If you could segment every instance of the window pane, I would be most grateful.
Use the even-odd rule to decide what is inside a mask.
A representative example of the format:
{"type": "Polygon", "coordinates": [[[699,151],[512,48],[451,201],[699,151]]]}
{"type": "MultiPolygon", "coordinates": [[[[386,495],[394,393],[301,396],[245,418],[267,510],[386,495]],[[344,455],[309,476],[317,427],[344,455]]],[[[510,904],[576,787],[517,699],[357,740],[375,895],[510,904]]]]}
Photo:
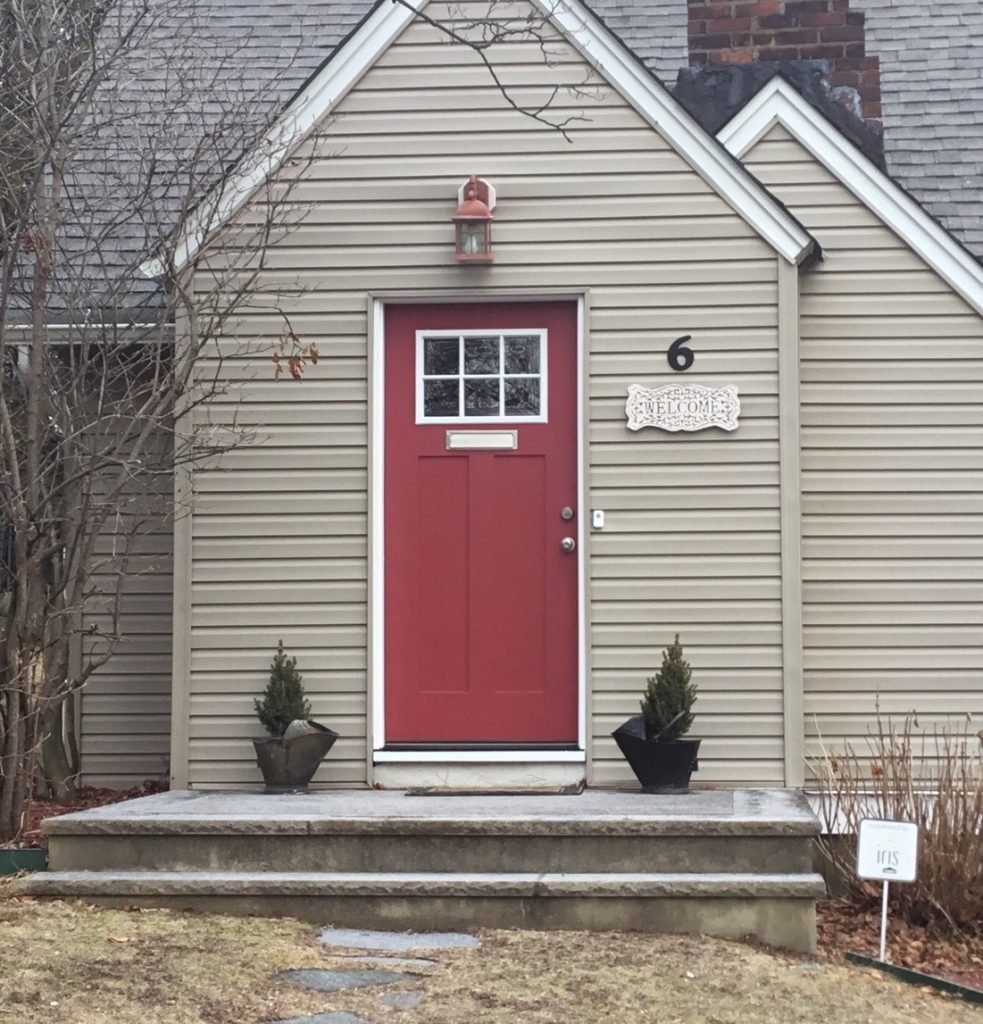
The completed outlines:
{"type": "Polygon", "coordinates": [[[459,416],[459,379],[449,380],[424,380],[424,415],[430,417],[459,416]]]}
{"type": "Polygon", "coordinates": [[[505,374],[531,374],[540,372],[540,341],[538,335],[528,337],[513,337],[505,339],[505,374]]]}
{"type": "Polygon", "coordinates": [[[496,416],[500,414],[499,391],[500,381],[496,379],[473,379],[465,379],[465,416],[496,416]]]}
{"type": "Polygon", "coordinates": [[[540,382],[537,377],[527,379],[508,379],[504,382],[505,392],[505,416],[535,416],[540,414],[540,382]]]}
{"type": "Polygon", "coordinates": [[[457,375],[459,371],[459,338],[424,338],[424,375],[457,375]]]}
{"type": "Polygon", "coordinates": [[[472,374],[496,374],[500,372],[499,337],[470,337],[465,339],[465,373],[472,374]]]}

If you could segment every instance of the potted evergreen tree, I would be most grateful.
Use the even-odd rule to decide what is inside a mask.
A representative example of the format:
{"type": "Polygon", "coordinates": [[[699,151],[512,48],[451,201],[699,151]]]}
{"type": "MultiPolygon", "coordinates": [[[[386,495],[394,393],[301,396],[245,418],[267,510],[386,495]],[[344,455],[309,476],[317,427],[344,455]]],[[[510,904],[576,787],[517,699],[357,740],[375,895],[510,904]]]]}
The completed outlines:
{"type": "Polygon", "coordinates": [[[281,638],[271,666],[270,677],[262,698],[254,700],[254,710],[270,736],[253,740],[259,767],[262,772],[268,793],[305,792],[320,763],[338,738],[338,734],[310,719],[311,708],[304,691],[301,673],[297,670],[296,659],[287,657],[281,638]]]}
{"type": "Polygon", "coordinates": [[[698,770],[699,739],[683,739],[693,722],[692,708],[696,700],[696,686],[691,682],[692,669],[686,660],[677,634],[673,643],[663,651],[662,666],[656,675],[650,677],[641,704],[642,714],[627,720],[612,735],[646,793],[685,793],[688,789],[691,773],[698,770]]]}

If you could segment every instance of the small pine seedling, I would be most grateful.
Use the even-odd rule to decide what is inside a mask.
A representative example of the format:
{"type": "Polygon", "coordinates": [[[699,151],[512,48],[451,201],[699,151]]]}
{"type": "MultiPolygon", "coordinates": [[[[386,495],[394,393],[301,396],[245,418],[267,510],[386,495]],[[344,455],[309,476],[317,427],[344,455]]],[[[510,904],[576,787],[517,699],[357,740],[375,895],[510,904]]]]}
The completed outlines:
{"type": "Polygon", "coordinates": [[[663,742],[674,741],[688,732],[693,722],[692,707],[696,700],[696,686],[691,681],[692,670],[688,662],[683,658],[683,650],[677,633],[674,642],[663,651],[662,666],[656,675],[647,679],[648,685],[640,706],[645,720],[647,738],[663,742]]]}
{"type": "Polygon", "coordinates": [[[282,737],[289,724],[295,720],[310,720],[311,707],[305,696],[301,675],[296,666],[296,658],[287,658],[281,638],[271,666],[270,677],[262,698],[254,700],[255,713],[271,736],[282,737]]]}

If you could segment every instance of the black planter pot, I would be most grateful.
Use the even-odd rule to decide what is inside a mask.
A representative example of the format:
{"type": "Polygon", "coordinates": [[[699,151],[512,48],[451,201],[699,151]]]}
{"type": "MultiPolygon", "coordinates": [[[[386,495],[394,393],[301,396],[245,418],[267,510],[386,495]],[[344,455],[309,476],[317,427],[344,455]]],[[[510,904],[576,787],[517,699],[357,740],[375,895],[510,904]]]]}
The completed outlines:
{"type": "Polygon", "coordinates": [[[683,739],[667,742],[646,739],[645,718],[639,714],[628,720],[611,734],[641,784],[643,791],[647,793],[675,794],[687,792],[692,772],[698,771],[698,752],[701,739],[683,739]]]}
{"type": "Polygon", "coordinates": [[[315,722],[309,722],[314,730],[287,738],[266,738],[253,740],[258,764],[262,772],[267,793],[292,793],[305,792],[318,767],[337,739],[337,733],[315,722]]]}

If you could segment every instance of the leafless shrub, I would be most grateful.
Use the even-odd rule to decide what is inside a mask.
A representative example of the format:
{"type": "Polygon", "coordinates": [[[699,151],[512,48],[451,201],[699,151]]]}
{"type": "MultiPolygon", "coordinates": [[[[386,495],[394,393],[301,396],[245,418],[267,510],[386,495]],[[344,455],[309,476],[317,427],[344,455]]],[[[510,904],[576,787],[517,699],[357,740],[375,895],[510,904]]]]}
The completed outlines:
{"type": "Polygon", "coordinates": [[[865,756],[848,747],[843,753],[827,752],[813,765],[826,832],[821,844],[845,892],[860,903],[874,902],[880,897],[880,886],[856,877],[856,839],[861,819],[870,818],[915,822],[919,828],[919,865],[917,882],[892,886],[892,907],[910,923],[978,933],[983,931],[983,732],[974,732],[969,716],[958,726],[922,728],[915,713],[908,714],[900,724],[879,716],[865,756]]]}

